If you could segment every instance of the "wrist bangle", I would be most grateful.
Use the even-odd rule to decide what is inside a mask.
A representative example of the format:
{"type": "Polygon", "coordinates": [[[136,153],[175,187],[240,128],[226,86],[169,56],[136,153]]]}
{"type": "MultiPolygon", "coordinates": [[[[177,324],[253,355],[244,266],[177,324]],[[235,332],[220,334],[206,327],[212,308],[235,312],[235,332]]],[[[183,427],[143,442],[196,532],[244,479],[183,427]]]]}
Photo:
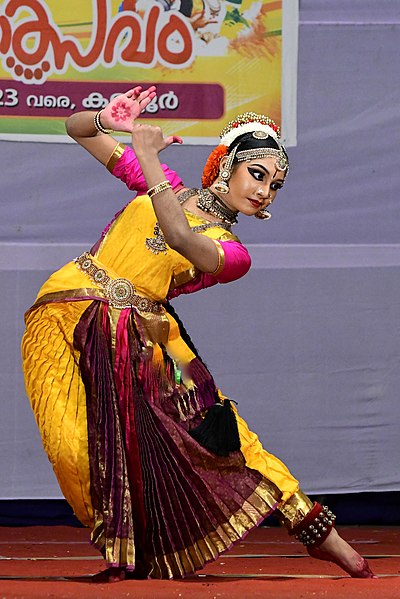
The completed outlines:
{"type": "Polygon", "coordinates": [[[113,130],[111,129],[107,129],[102,126],[100,119],[100,117],[102,110],[99,110],[94,116],[94,125],[97,131],[98,131],[104,134],[109,134],[113,132],[113,130]]]}
{"type": "Polygon", "coordinates": [[[170,188],[172,189],[172,185],[171,184],[168,180],[164,180],[164,181],[148,189],[147,194],[150,198],[152,198],[156,195],[170,188]]]}

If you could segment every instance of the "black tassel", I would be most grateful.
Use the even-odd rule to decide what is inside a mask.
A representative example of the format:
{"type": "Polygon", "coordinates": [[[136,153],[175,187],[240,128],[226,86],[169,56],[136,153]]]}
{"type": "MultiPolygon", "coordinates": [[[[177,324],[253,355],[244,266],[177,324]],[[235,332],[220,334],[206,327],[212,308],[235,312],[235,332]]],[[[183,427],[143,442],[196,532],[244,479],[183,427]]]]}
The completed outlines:
{"type": "Polygon", "coordinates": [[[197,442],[210,451],[221,456],[226,456],[231,452],[240,450],[240,440],[236,416],[229,399],[224,399],[223,403],[217,403],[209,408],[205,417],[200,425],[190,431],[190,434],[197,442]]]}

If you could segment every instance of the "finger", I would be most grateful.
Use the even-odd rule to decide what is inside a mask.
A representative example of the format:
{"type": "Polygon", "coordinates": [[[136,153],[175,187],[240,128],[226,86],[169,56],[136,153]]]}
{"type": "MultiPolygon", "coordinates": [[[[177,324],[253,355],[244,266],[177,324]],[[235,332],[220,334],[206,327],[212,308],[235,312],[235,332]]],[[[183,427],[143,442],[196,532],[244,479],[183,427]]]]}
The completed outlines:
{"type": "Polygon", "coordinates": [[[144,99],[148,97],[154,98],[156,95],[156,90],[155,86],[152,86],[152,87],[148,89],[141,92],[137,99],[140,102],[144,99]]]}
{"type": "Polygon", "coordinates": [[[139,96],[142,91],[142,86],[135,86],[137,87],[133,88],[133,97],[136,98],[139,96]]]}
{"type": "Polygon", "coordinates": [[[137,86],[133,88],[124,93],[128,97],[132,97],[136,98],[140,94],[142,90],[142,86],[137,86]]]}
{"type": "Polygon", "coordinates": [[[142,112],[148,105],[149,105],[153,98],[154,97],[150,96],[149,97],[144,99],[140,101],[140,108],[142,112]]]}
{"type": "Polygon", "coordinates": [[[181,137],[177,136],[169,136],[164,139],[166,146],[173,145],[171,144],[176,143],[183,144],[183,140],[181,137]]]}

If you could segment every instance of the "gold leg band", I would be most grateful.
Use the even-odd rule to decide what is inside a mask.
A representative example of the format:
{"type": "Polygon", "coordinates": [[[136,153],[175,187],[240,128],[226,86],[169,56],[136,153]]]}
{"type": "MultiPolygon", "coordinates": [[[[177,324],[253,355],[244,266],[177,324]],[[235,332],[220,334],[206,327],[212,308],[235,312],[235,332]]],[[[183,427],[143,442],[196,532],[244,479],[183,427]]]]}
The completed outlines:
{"type": "Polygon", "coordinates": [[[312,509],[314,504],[299,488],[283,505],[282,503],[275,512],[281,524],[289,531],[295,528],[307,515],[312,509]]]}
{"type": "Polygon", "coordinates": [[[313,503],[302,491],[298,490],[288,501],[280,505],[277,511],[277,515],[281,523],[288,531],[290,535],[293,535],[306,546],[311,546],[318,547],[324,542],[334,525],[336,517],[327,506],[322,506],[317,502],[313,503]]]}

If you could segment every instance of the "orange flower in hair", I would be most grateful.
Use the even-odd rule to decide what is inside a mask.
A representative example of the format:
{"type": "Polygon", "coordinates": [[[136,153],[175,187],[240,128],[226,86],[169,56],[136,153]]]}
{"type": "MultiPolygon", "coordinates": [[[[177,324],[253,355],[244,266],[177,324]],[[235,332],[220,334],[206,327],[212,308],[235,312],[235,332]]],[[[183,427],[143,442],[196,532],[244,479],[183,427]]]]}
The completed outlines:
{"type": "Polygon", "coordinates": [[[228,147],[226,145],[220,144],[212,151],[208,158],[203,171],[202,178],[202,184],[203,188],[211,186],[217,178],[219,173],[220,162],[223,157],[227,155],[228,151],[228,147]]]}

